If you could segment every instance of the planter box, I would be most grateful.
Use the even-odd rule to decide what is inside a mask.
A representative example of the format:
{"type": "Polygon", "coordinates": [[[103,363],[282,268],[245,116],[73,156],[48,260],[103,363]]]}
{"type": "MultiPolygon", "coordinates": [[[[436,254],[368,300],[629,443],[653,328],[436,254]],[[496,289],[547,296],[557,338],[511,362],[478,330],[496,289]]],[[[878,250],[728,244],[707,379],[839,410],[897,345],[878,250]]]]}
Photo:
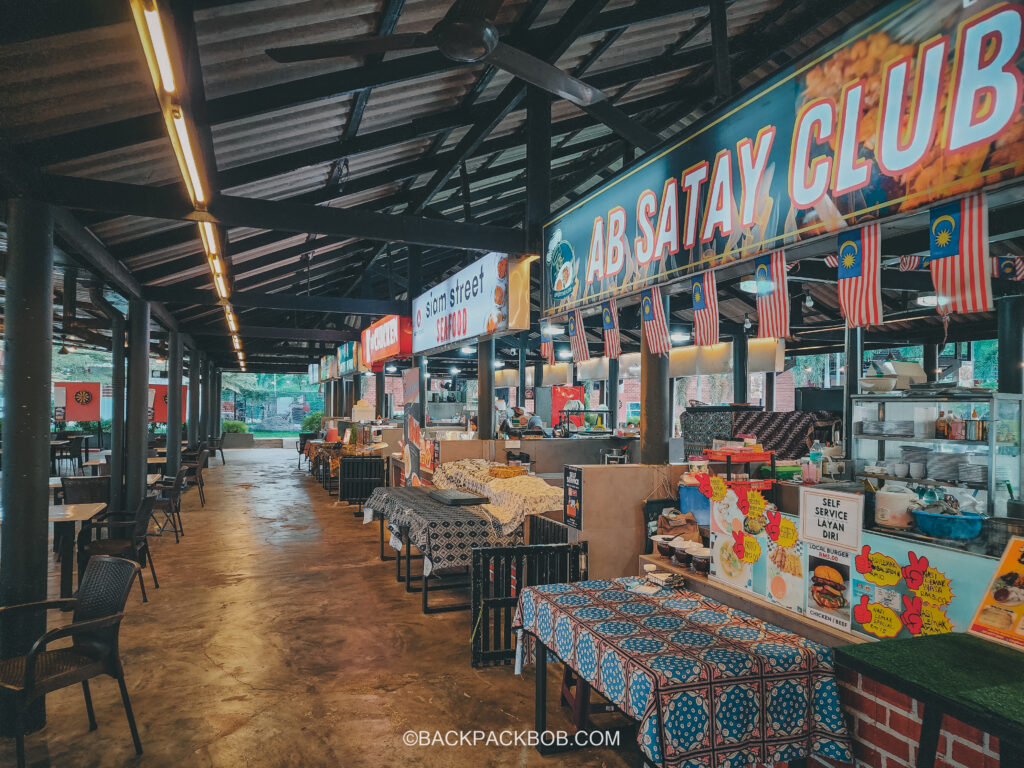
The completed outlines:
{"type": "Polygon", "coordinates": [[[254,437],[252,433],[222,433],[222,445],[224,449],[245,448],[252,448],[254,444],[254,437]]]}

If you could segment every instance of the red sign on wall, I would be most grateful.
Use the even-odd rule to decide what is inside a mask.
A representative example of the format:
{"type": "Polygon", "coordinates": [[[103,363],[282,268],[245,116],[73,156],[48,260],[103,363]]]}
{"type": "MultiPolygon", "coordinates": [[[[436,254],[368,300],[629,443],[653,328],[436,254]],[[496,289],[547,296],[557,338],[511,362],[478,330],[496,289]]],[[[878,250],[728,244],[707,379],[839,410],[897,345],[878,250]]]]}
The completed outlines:
{"type": "Polygon", "coordinates": [[[361,352],[364,365],[376,371],[380,370],[385,361],[396,358],[409,357],[412,353],[412,326],[410,317],[394,315],[388,315],[362,331],[361,344],[361,352]]]}
{"type": "MultiPolygon", "coordinates": [[[[64,417],[64,421],[100,421],[100,382],[54,382],[54,388],[64,388],[66,395],[64,417]]],[[[59,403],[59,397],[54,400],[59,403]]]]}
{"type": "MultiPolygon", "coordinates": [[[[169,385],[163,384],[150,384],[150,388],[155,394],[153,402],[151,421],[157,423],[167,423],[168,397],[169,385]]],[[[184,415],[186,411],[187,395],[188,385],[183,385],[181,389],[181,413],[184,415]]]]}

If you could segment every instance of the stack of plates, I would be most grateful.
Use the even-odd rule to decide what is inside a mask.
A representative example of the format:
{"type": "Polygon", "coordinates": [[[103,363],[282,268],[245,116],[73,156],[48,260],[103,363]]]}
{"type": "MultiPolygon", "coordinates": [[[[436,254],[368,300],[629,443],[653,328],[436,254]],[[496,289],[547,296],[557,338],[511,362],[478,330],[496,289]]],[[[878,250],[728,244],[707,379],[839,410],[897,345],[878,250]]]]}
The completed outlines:
{"type": "Polygon", "coordinates": [[[914,436],[914,420],[899,420],[897,421],[888,421],[882,422],[882,434],[889,436],[903,436],[910,437],[914,436]]]}
{"type": "Polygon", "coordinates": [[[983,464],[973,464],[963,463],[958,468],[958,478],[960,482],[984,484],[988,482],[988,467],[983,464]]]}
{"type": "Polygon", "coordinates": [[[904,445],[901,448],[902,461],[907,464],[916,462],[925,463],[932,449],[928,447],[904,445]]]}
{"type": "Polygon", "coordinates": [[[967,463],[967,457],[962,454],[933,453],[927,456],[927,477],[937,480],[957,481],[959,477],[959,466],[967,463]]]}

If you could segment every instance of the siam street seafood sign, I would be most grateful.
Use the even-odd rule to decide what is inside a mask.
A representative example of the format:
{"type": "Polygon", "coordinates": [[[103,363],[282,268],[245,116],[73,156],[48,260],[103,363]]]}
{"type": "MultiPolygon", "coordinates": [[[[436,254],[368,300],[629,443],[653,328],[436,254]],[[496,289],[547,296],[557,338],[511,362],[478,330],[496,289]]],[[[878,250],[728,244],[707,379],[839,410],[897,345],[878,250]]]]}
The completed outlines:
{"type": "Polygon", "coordinates": [[[810,60],[786,70],[710,118],[707,123],[562,211],[544,226],[543,313],[550,316],[702,270],[879,218],[926,207],[935,202],[1021,175],[1024,158],[1022,50],[1024,5],[990,0],[918,0],[892,4],[855,26],[810,60]]]}

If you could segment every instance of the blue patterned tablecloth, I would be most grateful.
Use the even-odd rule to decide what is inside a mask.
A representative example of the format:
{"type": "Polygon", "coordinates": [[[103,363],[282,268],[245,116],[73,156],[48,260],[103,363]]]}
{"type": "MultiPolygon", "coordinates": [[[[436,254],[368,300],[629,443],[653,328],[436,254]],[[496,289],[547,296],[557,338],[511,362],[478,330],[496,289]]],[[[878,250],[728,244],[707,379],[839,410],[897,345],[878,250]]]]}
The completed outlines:
{"type": "MultiPolygon", "coordinates": [[[[735,768],[753,763],[783,763],[813,754],[841,762],[852,762],[851,743],[840,706],[831,649],[693,592],[664,589],[652,597],[629,590],[643,580],[632,578],[528,587],[521,594],[514,625],[538,639],[627,715],[639,721],[638,742],[650,762],[670,768],[735,768]]],[[[528,653],[532,639],[525,635],[521,645],[528,653]]]]}

